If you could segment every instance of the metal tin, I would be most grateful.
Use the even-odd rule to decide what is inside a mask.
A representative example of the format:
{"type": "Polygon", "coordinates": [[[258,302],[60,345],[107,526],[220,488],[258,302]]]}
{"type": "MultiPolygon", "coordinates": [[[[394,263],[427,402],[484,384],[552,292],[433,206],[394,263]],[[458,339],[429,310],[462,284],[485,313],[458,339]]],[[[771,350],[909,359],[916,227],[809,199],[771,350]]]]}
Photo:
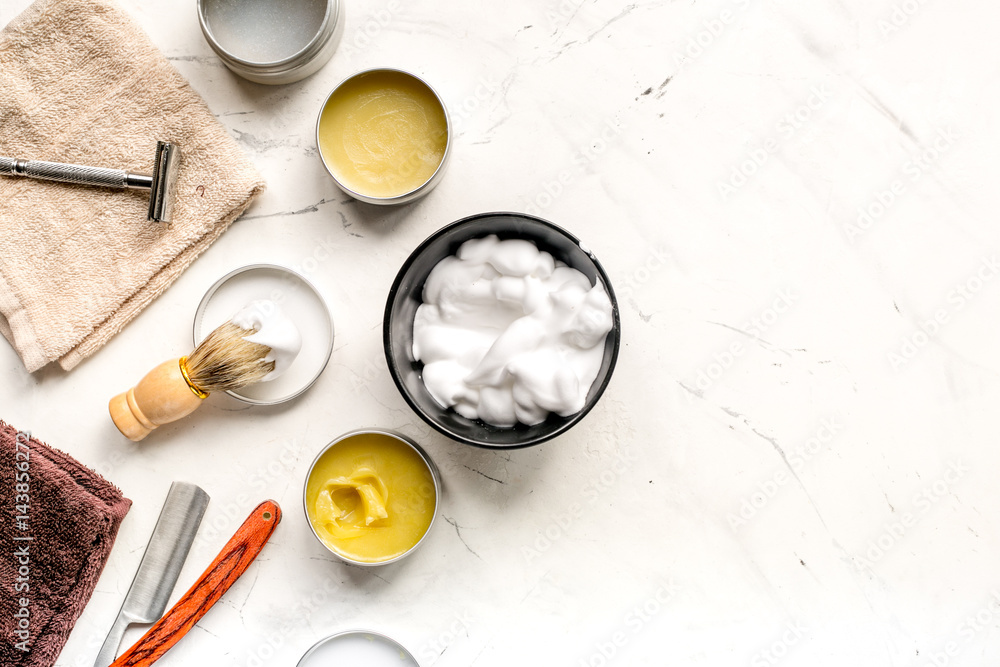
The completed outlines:
{"type": "Polygon", "coordinates": [[[372,428],[370,429],[360,429],[343,434],[328,444],[319,452],[310,465],[306,474],[302,493],[303,509],[307,523],[312,533],[319,543],[338,559],[350,564],[368,567],[380,566],[397,562],[414,552],[426,538],[435,523],[442,492],[440,473],[436,465],[423,448],[411,439],[401,434],[389,430],[372,428]],[[344,440],[361,434],[375,434],[387,436],[408,445],[415,450],[429,468],[434,485],[435,497],[434,510],[431,521],[423,535],[410,549],[396,557],[385,561],[375,562],[367,562],[350,559],[337,552],[324,542],[313,526],[309,516],[307,493],[309,480],[316,465],[326,452],[344,440]]]}
{"type": "Polygon", "coordinates": [[[225,392],[238,400],[253,405],[276,405],[296,398],[312,386],[323,372],[332,353],[334,338],[333,324],[328,306],[316,288],[302,276],[288,268],[270,264],[254,264],[235,269],[222,277],[209,288],[199,304],[194,318],[192,335],[195,346],[216,327],[226,321],[249,302],[260,299],[273,300],[296,325],[302,334],[302,348],[287,372],[273,381],[257,383],[240,389],[225,392]]]}
{"type": "Polygon", "coordinates": [[[340,0],[256,0],[240,2],[229,0],[198,0],[199,23],[206,40],[228,69],[244,78],[260,84],[285,84],[300,80],[318,71],[332,56],[341,38],[345,24],[343,4],[340,0]]]}
{"type": "Polygon", "coordinates": [[[405,647],[389,637],[380,633],[364,630],[351,630],[338,633],[321,640],[312,646],[297,663],[297,667],[320,667],[333,664],[354,665],[365,665],[369,667],[419,667],[417,660],[405,647]]]}
{"type": "Polygon", "coordinates": [[[356,73],[341,81],[326,98],[320,108],[316,123],[316,141],[317,151],[327,171],[341,190],[353,198],[366,203],[378,205],[394,205],[407,203],[425,196],[440,182],[449,159],[452,137],[452,123],[446,106],[442,98],[434,88],[422,78],[410,72],[401,69],[384,67],[364,70],[356,73]],[[376,197],[355,191],[339,180],[329,164],[320,147],[320,124],[324,110],[331,99],[343,85],[356,78],[379,72],[396,72],[412,78],[429,89],[438,101],[445,116],[447,132],[444,154],[435,172],[420,186],[409,192],[390,197],[376,197]]]}

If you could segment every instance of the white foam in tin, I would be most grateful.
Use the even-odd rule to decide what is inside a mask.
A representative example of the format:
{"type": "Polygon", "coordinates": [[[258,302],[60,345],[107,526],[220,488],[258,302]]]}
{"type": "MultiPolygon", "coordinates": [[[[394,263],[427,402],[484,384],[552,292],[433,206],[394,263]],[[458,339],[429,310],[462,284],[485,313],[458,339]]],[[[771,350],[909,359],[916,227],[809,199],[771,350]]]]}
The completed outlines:
{"type": "Polygon", "coordinates": [[[299,396],[316,381],[325,368],[332,352],[334,335],[333,326],[327,305],[315,287],[305,279],[289,269],[274,265],[253,265],[233,271],[216,282],[203,297],[195,316],[193,332],[195,346],[218,326],[227,321],[250,302],[257,300],[270,300],[278,304],[285,316],[295,324],[302,337],[302,348],[286,372],[272,381],[259,383],[226,393],[248,403],[266,405],[280,403],[299,396]]]}

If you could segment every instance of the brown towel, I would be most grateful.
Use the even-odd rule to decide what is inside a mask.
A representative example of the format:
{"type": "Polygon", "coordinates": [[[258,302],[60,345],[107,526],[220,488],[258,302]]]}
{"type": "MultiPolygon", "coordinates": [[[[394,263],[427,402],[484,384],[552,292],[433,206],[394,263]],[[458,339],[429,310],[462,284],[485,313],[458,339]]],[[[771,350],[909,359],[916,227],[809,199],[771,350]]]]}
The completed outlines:
{"type": "Polygon", "coordinates": [[[145,221],[149,194],[0,176],[0,332],[10,341],[31,373],[56,359],[67,371],[95,352],[156,297],[241,214],[265,186],[259,174],[196,93],[123,10],[108,0],[37,0],[0,33],[0,155],[117,168],[150,174],[157,140],[176,142],[182,152],[172,228],[145,221]]]}
{"type": "Polygon", "coordinates": [[[120,525],[131,504],[118,489],[68,455],[58,451],[0,421],[0,582],[4,589],[0,594],[0,665],[7,667],[52,667],[62,649],[73,626],[89,600],[108,558],[120,525]]]}

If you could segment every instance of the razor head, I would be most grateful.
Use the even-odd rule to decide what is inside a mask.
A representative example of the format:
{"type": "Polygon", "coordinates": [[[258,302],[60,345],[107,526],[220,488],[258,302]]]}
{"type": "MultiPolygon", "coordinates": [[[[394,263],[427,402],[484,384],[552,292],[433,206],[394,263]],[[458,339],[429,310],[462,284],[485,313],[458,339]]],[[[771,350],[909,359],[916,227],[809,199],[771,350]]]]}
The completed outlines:
{"type": "Polygon", "coordinates": [[[181,157],[180,150],[175,144],[158,140],[153,172],[151,178],[149,206],[147,220],[157,222],[170,223],[172,218],[173,205],[178,171],[181,157]]]}

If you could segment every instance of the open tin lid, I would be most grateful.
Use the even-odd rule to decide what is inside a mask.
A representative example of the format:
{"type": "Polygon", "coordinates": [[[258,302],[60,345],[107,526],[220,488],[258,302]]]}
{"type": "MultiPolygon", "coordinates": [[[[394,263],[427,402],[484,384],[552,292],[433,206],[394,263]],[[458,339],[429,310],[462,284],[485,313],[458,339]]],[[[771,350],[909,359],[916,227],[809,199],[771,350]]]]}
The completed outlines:
{"type": "Polygon", "coordinates": [[[275,405],[296,398],[313,385],[326,367],[332,352],[334,337],[333,323],[327,304],[313,285],[294,271],[277,265],[257,264],[237,269],[225,275],[209,288],[198,306],[193,323],[193,341],[196,346],[214,329],[228,320],[249,303],[256,300],[269,300],[275,302],[298,329],[302,338],[301,350],[285,373],[271,381],[261,382],[226,393],[241,401],[257,405],[275,405]]]}
{"type": "Polygon", "coordinates": [[[356,630],[338,633],[316,643],[297,663],[297,667],[328,667],[332,665],[356,665],[368,667],[419,667],[419,664],[410,652],[397,642],[386,636],[375,632],[356,630]]]}

